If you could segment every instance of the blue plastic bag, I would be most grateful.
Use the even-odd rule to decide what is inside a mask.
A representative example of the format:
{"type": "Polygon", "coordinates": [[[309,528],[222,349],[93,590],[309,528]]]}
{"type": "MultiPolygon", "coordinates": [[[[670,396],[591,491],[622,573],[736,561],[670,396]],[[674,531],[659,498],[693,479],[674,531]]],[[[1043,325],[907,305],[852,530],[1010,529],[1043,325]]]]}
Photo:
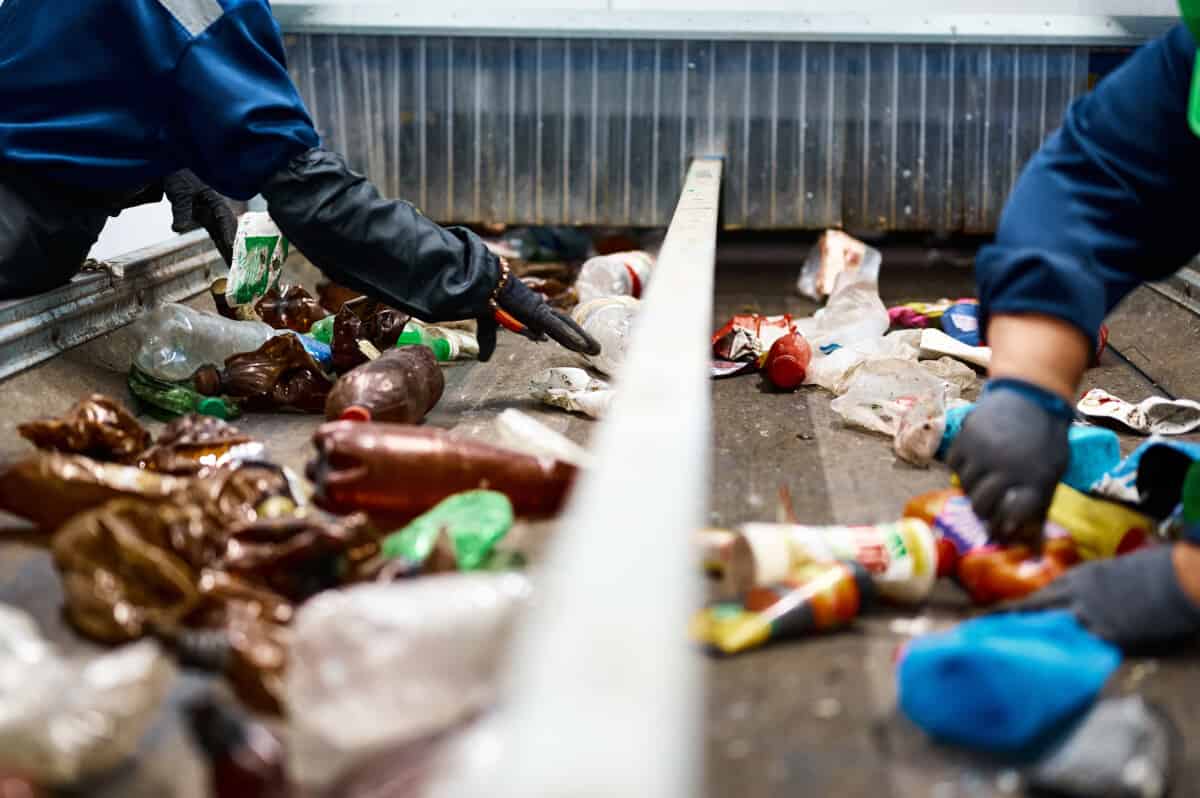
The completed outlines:
{"type": "Polygon", "coordinates": [[[1116,648],[1085,631],[1070,612],[1054,611],[987,616],[969,621],[947,631],[914,639],[907,647],[898,668],[900,709],[916,724],[936,739],[963,746],[1008,754],[1028,752],[1090,707],[1122,658],[1116,648]]]}

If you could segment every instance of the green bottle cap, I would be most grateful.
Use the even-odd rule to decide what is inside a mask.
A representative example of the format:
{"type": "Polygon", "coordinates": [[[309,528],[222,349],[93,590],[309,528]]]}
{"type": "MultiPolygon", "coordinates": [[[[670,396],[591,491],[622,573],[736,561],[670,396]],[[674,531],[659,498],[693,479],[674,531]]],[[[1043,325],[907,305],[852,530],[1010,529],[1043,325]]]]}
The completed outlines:
{"type": "Polygon", "coordinates": [[[334,316],[327,316],[313,324],[308,334],[320,342],[327,344],[331,344],[333,335],[334,316]]]}
{"type": "Polygon", "coordinates": [[[222,420],[229,420],[234,416],[229,407],[221,397],[204,397],[197,402],[196,407],[196,412],[202,415],[210,416],[218,418],[222,420]]]}

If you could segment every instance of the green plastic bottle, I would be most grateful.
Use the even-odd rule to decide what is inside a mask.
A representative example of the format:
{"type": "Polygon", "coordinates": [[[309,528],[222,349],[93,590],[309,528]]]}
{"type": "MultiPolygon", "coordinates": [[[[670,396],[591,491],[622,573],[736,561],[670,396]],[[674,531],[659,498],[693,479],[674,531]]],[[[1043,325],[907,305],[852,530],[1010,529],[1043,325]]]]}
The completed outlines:
{"type": "Polygon", "coordinates": [[[178,383],[166,382],[149,376],[133,365],[128,376],[128,386],[132,394],[146,406],[152,416],[168,419],[193,413],[212,416],[225,420],[230,420],[240,415],[240,408],[236,402],[226,397],[202,395],[186,382],[178,383]]]}
{"type": "Polygon", "coordinates": [[[445,339],[430,335],[426,329],[410,323],[401,334],[396,343],[396,347],[420,345],[430,348],[434,353],[435,359],[440,362],[448,362],[453,358],[453,352],[450,342],[445,339]]]}
{"type": "Polygon", "coordinates": [[[309,335],[319,341],[328,345],[332,343],[334,322],[335,316],[329,315],[313,324],[309,331],[309,335]]]}

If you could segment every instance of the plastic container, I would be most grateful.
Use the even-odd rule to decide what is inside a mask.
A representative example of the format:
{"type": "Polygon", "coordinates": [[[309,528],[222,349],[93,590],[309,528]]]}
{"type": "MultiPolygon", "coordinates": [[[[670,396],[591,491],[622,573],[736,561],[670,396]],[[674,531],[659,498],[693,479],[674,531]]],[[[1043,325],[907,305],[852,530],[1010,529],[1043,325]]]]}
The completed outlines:
{"type": "Polygon", "coordinates": [[[468,332],[452,328],[423,324],[411,319],[397,341],[397,346],[406,346],[419,345],[428,347],[433,350],[436,361],[443,362],[464,359],[477,358],[479,353],[478,337],[468,332]]]}
{"type": "Polygon", "coordinates": [[[879,251],[838,230],[826,230],[809,252],[797,281],[797,289],[799,293],[819,301],[834,293],[840,279],[864,280],[877,283],[882,257],[879,251]]]}
{"type": "Polygon", "coordinates": [[[573,320],[601,344],[601,351],[599,355],[587,358],[588,362],[597,369],[609,375],[615,374],[624,360],[630,343],[630,332],[640,305],[640,301],[627,295],[597,299],[581,304],[572,314],[573,320]]]}
{"type": "Polygon", "coordinates": [[[444,390],[444,377],[429,348],[418,346],[390,350],[377,359],[352,370],[335,383],[326,400],[325,411],[326,419],[369,420],[414,424],[422,420],[440,399],[444,390]]]}
{"type": "Polygon", "coordinates": [[[203,365],[221,365],[232,355],[254,351],[280,332],[261,322],[231,320],[179,304],[169,304],[151,311],[141,323],[140,334],[143,342],[134,357],[134,363],[143,373],[158,379],[173,382],[187,380],[203,365]]]}
{"type": "Polygon", "coordinates": [[[644,251],[630,251],[595,257],[585,262],[576,281],[576,288],[581,304],[605,297],[626,296],[640,299],[654,265],[654,257],[644,251]]]}
{"type": "Polygon", "coordinates": [[[752,588],[784,581],[792,571],[804,563],[830,561],[857,562],[869,573],[880,595],[898,603],[919,603],[931,592],[937,573],[938,558],[936,543],[929,525],[919,519],[908,518],[892,523],[858,526],[811,526],[756,523],[744,524],[736,530],[739,540],[733,547],[725,580],[726,587],[732,593],[741,594],[752,588]]]}

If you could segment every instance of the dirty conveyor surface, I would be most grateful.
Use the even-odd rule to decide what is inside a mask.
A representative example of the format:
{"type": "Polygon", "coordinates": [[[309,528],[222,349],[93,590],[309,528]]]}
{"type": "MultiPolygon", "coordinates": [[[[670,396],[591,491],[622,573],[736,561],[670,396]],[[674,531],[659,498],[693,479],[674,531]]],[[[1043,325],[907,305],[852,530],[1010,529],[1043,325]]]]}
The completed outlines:
{"type": "MultiPolygon", "coordinates": [[[[834,796],[884,798],[980,798],[1013,794],[1012,774],[1003,763],[986,763],[934,745],[896,713],[892,663],[896,648],[916,628],[948,624],[966,615],[969,606],[952,586],[942,584],[929,605],[916,611],[884,611],[859,620],[854,629],[818,639],[781,643],[725,660],[705,660],[708,685],[704,775],[709,796],[834,796]]],[[[830,395],[813,388],[785,395],[766,391],[756,375],[713,382],[714,418],[710,523],[715,526],[775,518],[778,489],[787,486],[799,518],[810,523],[853,523],[895,519],[910,496],[947,485],[948,474],[942,465],[924,471],[896,462],[885,438],[843,428],[829,407],[830,395]]],[[[585,445],[596,423],[536,405],[527,395],[528,377],[549,366],[575,364],[571,354],[506,335],[492,362],[449,365],[446,393],[427,423],[491,439],[493,417],[510,406],[525,411],[585,445]]],[[[0,463],[29,450],[14,430],[19,421],[65,410],[76,398],[95,390],[125,399],[124,372],[135,337],[129,328],[110,334],[0,384],[7,412],[0,422],[0,463]]],[[[1111,321],[1113,344],[1151,376],[1176,396],[1200,396],[1200,374],[1187,354],[1200,340],[1200,320],[1162,297],[1143,288],[1111,321]]],[[[79,794],[123,797],[205,795],[202,763],[178,720],[178,702],[207,686],[208,678],[185,674],[137,759],[79,794]]],[[[714,323],[740,311],[811,313],[813,304],[794,295],[794,278],[807,242],[749,243],[735,239],[720,246],[714,323]]],[[[1187,785],[1200,785],[1200,659],[1193,653],[1174,657],[1127,660],[1111,690],[1140,690],[1164,705],[1187,739],[1176,795],[1190,795],[1187,785]]],[[[0,600],[33,612],[47,635],[71,651],[91,648],[61,618],[62,593],[46,552],[20,539],[26,531],[13,523],[0,541],[0,600]]],[[[886,249],[880,288],[886,303],[971,294],[970,270],[933,259],[921,248],[886,249]]],[[[272,458],[301,471],[311,451],[309,440],[318,419],[297,415],[249,415],[236,423],[267,443],[272,458]]],[[[1152,393],[1151,383],[1110,353],[1086,382],[1135,401],[1152,393]]],[[[538,540],[546,530],[527,530],[527,540],[538,540]]],[[[1127,451],[1139,442],[1132,437],[1122,440],[1127,451]]]]}

